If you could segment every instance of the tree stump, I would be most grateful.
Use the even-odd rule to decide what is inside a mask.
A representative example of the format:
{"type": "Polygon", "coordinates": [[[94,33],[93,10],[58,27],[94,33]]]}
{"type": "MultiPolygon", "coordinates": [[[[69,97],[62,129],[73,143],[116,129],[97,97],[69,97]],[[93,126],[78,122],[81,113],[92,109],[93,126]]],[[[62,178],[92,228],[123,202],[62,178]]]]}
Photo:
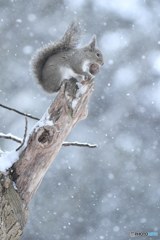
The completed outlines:
{"type": "Polygon", "coordinates": [[[77,83],[76,79],[72,79],[69,81],[64,82],[57,96],[43,116],[40,121],[38,121],[32,131],[27,138],[24,146],[19,151],[19,159],[11,168],[7,175],[0,173],[0,219],[1,217],[0,226],[0,239],[5,240],[18,240],[22,234],[27,219],[28,205],[33,195],[38,188],[46,172],[60,150],[63,142],[77,122],[85,118],[88,112],[87,107],[89,98],[93,90],[93,80],[86,80],[81,83],[77,83]]]}

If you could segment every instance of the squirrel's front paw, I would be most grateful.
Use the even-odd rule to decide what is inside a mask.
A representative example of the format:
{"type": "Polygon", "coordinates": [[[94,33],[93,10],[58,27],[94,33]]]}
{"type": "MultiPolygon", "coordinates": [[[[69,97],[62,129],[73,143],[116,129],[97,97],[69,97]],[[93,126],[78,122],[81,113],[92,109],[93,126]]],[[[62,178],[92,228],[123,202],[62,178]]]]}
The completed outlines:
{"type": "Polygon", "coordinates": [[[80,74],[76,76],[77,81],[82,83],[82,82],[93,79],[94,78],[94,74],[93,76],[92,74],[87,72],[83,72],[83,74],[80,74]]]}
{"type": "Polygon", "coordinates": [[[76,78],[78,82],[81,82],[85,80],[85,76],[80,74],[77,74],[76,78]]]}
{"type": "Polygon", "coordinates": [[[90,80],[94,78],[94,75],[90,74],[92,73],[85,72],[83,73],[84,77],[84,80],[90,80]]]}

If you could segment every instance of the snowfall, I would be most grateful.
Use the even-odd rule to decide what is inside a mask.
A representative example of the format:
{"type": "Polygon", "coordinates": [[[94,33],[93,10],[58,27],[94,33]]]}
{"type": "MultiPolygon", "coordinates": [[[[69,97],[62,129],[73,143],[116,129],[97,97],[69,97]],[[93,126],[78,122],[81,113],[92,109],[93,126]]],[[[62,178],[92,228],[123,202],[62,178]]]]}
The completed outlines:
{"type": "MultiPolygon", "coordinates": [[[[49,106],[56,94],[46,94],[33,79],[30,68],[30,60],[35,51],[45,43],[58,40],[63,34],[70,22],[78,19],[84,31],[80,44],[83,46],[89,42],[93,34],[97,35],[98,46],[104,54],[104,65],[96,76],[94,91],[90,99],[87,119],[78,123],[66,140],[84,142],[99,145],[96,149],[72,147],[63,147],[45,177],[30,204],[30,211],[28,221],[23,235],[22,240],[116,240],[132,240],[131,233],[141,233],[156,232],[160,234],[160,176],[159,172],[160,166],[160,38],[159,30],[160,12],[160,0],[102,0],[94,1],[79,0],[75,1],[67,0],[45,0],[29,1],[9,0],[1,2],[0,13],[0,22],[1,36],[0,41],[1,67],[0,90],[0,103],[16,108],[21,111],[29,113],[40,118],[49,106]]],[[[6,134],[10,133],[19,138],[23,138],[25,123],[24,117],[0,107],[0,133],[6,134]]],[[[0,138],[0,170],[5,171],[18,159],[18,153],[14,150],[19,146],[16,142],[8,139],[0,138]]],[[[37,121],[30,119],[28,123],[28,132],[32,130],[37,121]]],[[[146,236],[140,239],[152,239],[146,236]]]]}

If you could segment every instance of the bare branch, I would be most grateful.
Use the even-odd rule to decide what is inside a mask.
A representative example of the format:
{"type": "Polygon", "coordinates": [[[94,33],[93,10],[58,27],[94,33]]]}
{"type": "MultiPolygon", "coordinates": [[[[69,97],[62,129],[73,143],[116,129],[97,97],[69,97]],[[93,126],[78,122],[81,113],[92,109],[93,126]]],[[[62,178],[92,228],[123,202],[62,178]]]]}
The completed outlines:
{"type": "Polygon", "coordinates": [[[17,137],[18,136],[15,136],[9,133],[8,134],[0,133],[0,138],[3,138],[15,141],[19,143],[22,143],[22,139],[17,137]]]}
{"type": "MultiPolygon", "coordinates": [[[[11,134],[6,134],[0,133],[0,138],[10,139],[11,140],[15,141],[19,143],[21,143],[21,145],[15,150],[17,151],[23,146],[26,138],[27,132],[27,127],[28,123],[27,120],[27,116],[38,120],[39,119],[28,114],[23,113],[15,109],[8,107],[4,105],[0,104],[0,106],[12,111],[14,111],[19,114],[26,116],[25,121],[25,131],[24,136],[22,141],[22,139],[15,136],[11,134]]],[[[74,142],[63,142],[62,146],[73,146],[82,147],[95,148],[98,146],[95,144],[86,143],[74,142]]]]}
{"type": "Polygon", "coordinates": [[[41,120],[39,118],[35,117],[30,114],[24,113],[18,110],[7,106],[2,104],[0,104],[0,107],[7,109],[11,111],[13,111],[19,114],[30,118],[36,120],[41,120]]]}
{"type": "Polygon", "coordinates": [[[21,145],[15,150],[18,151],[24,144],[26,139],[27,133],[28,124],[27,117],[25,117],[25,130],[23,140],[21,143],[21,145]]]}
{"type": "Polygon", "coordinates": [[[62,146],[71,146],[84,147],[92,148],[96,148],[98,146],[95,144],[84,143],[76,142],[63,142],[62,146]]]}
{"type": "MultiPolygon", "coordinates": [[[[64,147],[69,146],[84,147],[92,148],[96,148],[98,146],[95,144],[86,143],[76,142],[63,142],[62,146],[66,146],[64,147]]],[[[22,143],[22,139],[15,136],[11,134],[6,134],[0,133],[0,138],[3,138],[15,141],[19,143],[22,143]]]]}

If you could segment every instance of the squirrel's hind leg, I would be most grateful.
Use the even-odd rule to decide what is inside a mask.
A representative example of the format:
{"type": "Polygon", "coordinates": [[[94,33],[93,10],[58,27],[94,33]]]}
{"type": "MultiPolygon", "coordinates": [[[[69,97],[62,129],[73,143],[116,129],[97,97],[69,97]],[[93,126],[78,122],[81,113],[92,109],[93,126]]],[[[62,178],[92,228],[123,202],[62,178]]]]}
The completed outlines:
{"type": "Polygon", "coordinates": [[[56,92],[60,89],[62,80],[61,75],[58,68],[55,67],[51,65],[46,65],[43,70],[42,73],[43,88],[47,91],[53,93],[51,92],[56,92]]]}

